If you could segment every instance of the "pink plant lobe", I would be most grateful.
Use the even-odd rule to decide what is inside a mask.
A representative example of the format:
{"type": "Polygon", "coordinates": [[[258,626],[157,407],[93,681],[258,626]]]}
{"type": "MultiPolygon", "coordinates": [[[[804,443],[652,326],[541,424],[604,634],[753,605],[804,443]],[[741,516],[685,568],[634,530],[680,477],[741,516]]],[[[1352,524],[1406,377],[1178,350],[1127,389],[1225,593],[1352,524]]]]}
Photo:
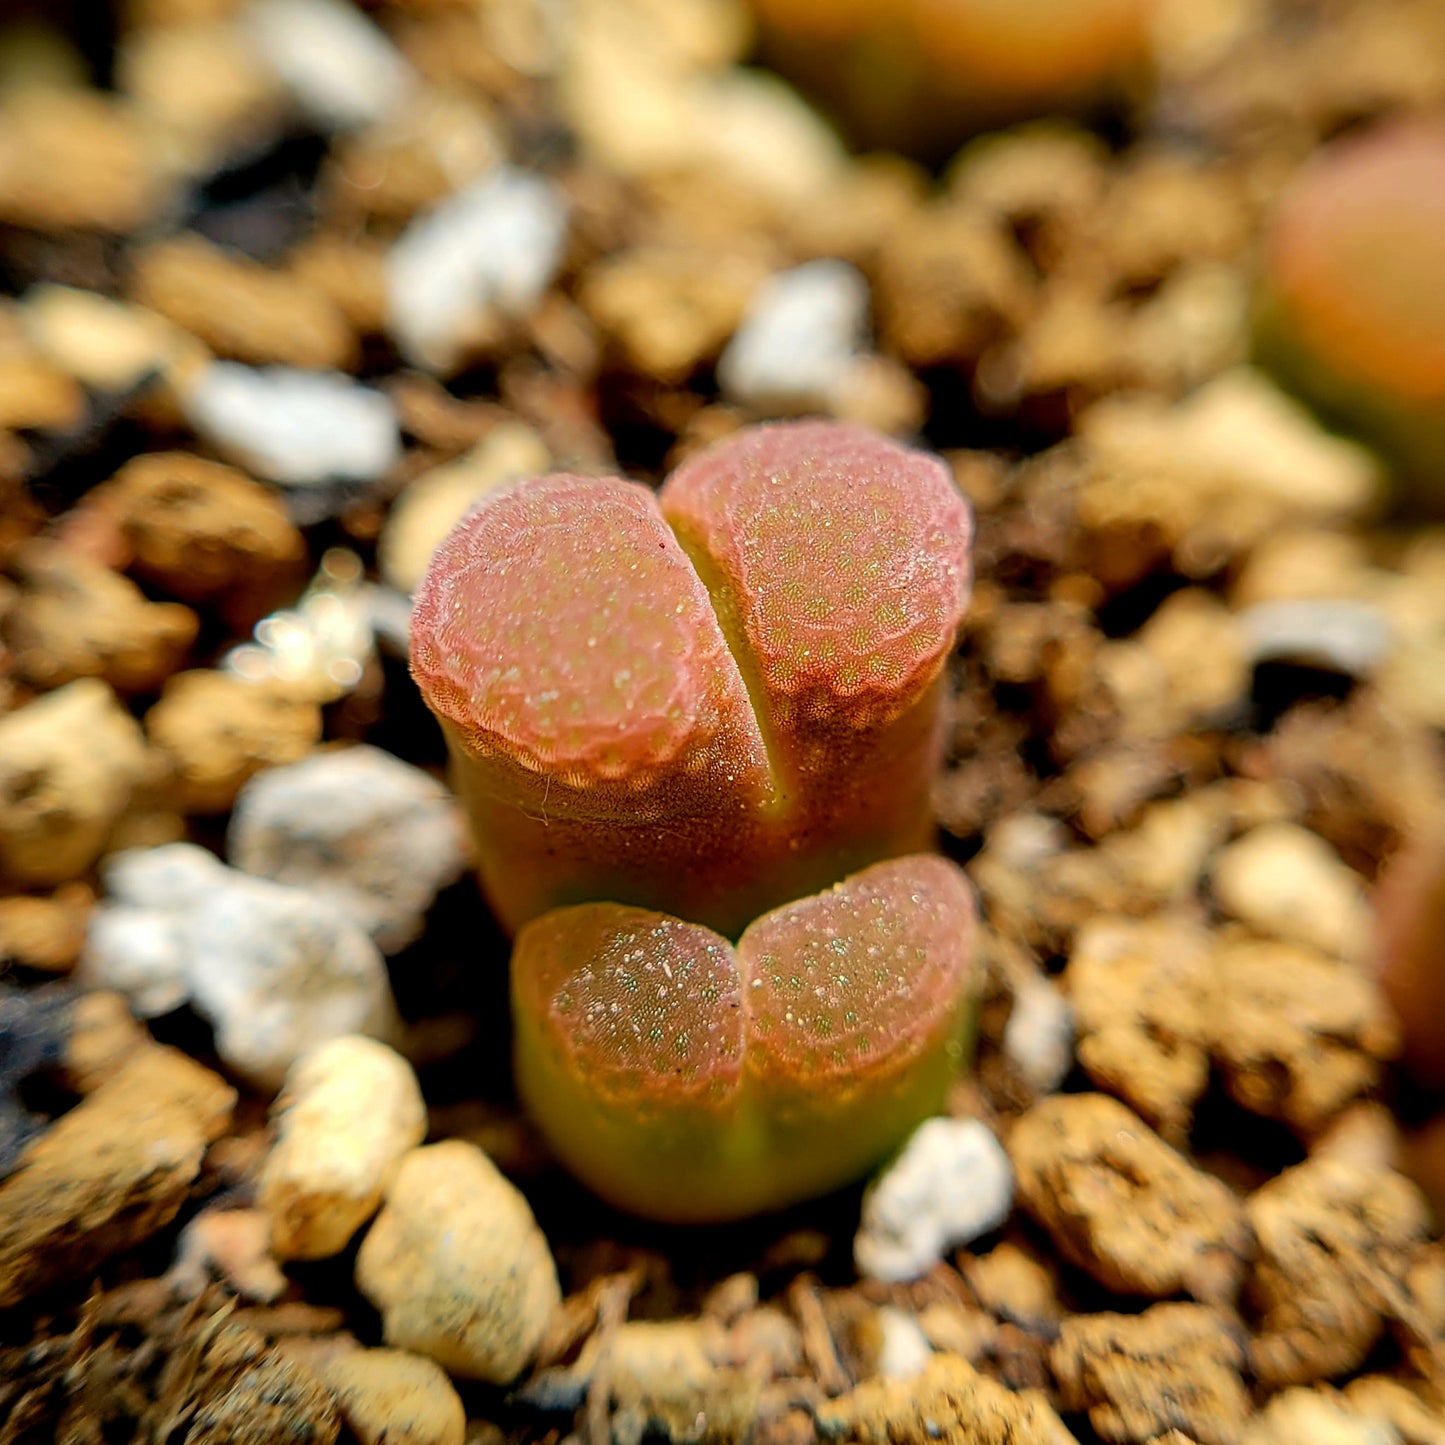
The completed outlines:
{"type": "Polygon", "coordinates": [[[941,857],[918,855],[874,865],[828,891],[771,911],[743,933],[738,950],[747,1014],[748,1072],[769,1085],[844,1088],[903,1067],[951,1028],[959,1000],[969,983],[975,925],[973,893],[958,868],[941,857]]]}
{"type": "Polygon", "coordinates": [[[969,588],[969,510],[940,461],[860,428],[823,422],[754,427],[682,464],[660,493],[663,512],[713,588],[725,626],[734,625],[745,671],[755,670],[776,731],[795,723],[874,726],[900,714],[936,676],[964,614],[969,588]]]}
{"type": "Polygon", "coordinates": [[[705,590],[646,488],[616,479],[554,475],[507,489],[487,500],[447,538],[416,594],[412,666],[433,708],[454,723],[476,753],[499,753],[537,772],[552,771],[571,786],[629,777],[644,787],[658,771],[689,755],[706,755],[723,733],[745,767],[759,765],[761,748],[739,676],[705,590]]]}
{"type": "Polygon", "coordinates": [[[601,1099],[620,1108],[643,1110],[691,1105],[720,1106],[734,1097],[740,1080],[743,1049],[743,1017],[736,959],[730,943],[713,931],[650,911],[610,904],[587,904],[555,911],[527,926],[518,938],[515,983],[519,1005],[541,1021],[552,1046],[569,1059],[572,1071],[601,1099]]]}

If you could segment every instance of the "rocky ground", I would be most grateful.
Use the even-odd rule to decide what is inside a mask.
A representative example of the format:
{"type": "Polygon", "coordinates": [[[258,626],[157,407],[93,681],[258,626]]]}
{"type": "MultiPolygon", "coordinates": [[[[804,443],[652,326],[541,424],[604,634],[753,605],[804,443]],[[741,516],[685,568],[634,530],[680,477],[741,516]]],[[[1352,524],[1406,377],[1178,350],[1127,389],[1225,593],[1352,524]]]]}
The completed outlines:
{"type": "Polygon", "coordinates": [[[1426,1199],[1406,1177],[1427,1105],[1396,1075],[1397,1029],[1370,975],[1370,885],[1404,836],[1445,806],[1445,533],[1383,506],[1380,464],[1320,427],[1250,364],[1249,313],[1262,222],[1283,181],[1327,137],[1378,115],[1445,104],[1445,21],[1436,0],[1162,0],[1150,82],[1088,128],[1059,120],[995,133],[932,175],[893,155],[851,156],[797,96],[737,62],[750,42],[732,0],[386,0],[363,10],[278,0],[130,0],[112,35],[77,51],[58,30],[0,31],[0,40],[0,994],[0,1445],[150,1441],[802,1441],[1437,1445],[1445,1440],[1445,1250],[1426,1199]],[[509,1097],[503,945],[474,891],[436,729],[405,673],[408,596],[437,540],[474,499],[507,478],[557,466],[659,479],[680,456],[752,419],[816,410],[938,448],[979,513],[975,602],[956,658],[949,756],[934,799],[945,848],[968,867],[985,909],[978,1066],[880,1181],[771,1219],[709,1232],[666,1231],[609,1213],[559,1174],[509,1097]]]}

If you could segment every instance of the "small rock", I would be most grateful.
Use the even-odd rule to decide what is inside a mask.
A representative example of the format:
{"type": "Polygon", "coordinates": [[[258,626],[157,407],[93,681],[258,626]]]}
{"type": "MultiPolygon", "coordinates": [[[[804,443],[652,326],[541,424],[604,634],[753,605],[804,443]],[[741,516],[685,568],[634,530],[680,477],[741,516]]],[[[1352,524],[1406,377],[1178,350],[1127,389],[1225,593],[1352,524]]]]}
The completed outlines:
{"type": "Polygon", "coordinates": [[[380,1205],[383,1193],[402,1157],[421,1143],[427,1131],[427,1111],[410,1064],[386,1046],[366,1037],[339,1037],[307,1053],[290,1066],[282,1092],[272,1109],[278,1135],[262,1172],[257,1199],[270,1218],[272,1245],[280,1259],[318,1259],[337,1254],[380,1205]]]}
{"type": "Polygon", "coordinates": [[[1049,1360],[1065,1411],[1085,1412],[1101,1439],[1123,1445],[1150,1439],[1176,1428],[1203,1445],[1234,1445],[1252,1406],[1240,1375],[1246,1356],[1241,1328],[1224,1311],[1201,1305],[1170,1303],[1157,1305],[1137,1315],[1106,1313],[1076,1316],[1064,1321],[1049,1360]]]}
{"type": "Polygon", "coordinates": [[[952,1248],[965,1245],[1000,1225],[1010,1214],[1013,1200],[1013,1172],[1007,1155],[988,1127],[978,1121],[937,1118],[927,1121],[916,1130],[898,1157],[871,1186],[864,1200],[860,1228],[854,1244],[854,1257],[861,1275],[890,1282],[912,1280],[925,1274],[952,1248]]]}
{"type": "Polygon", "coordinates": [[[1380,608],[1364,600],[1334,599],[1293,599],[1261,603],[1243,612],[1238,619],[1250,664],[1281,661],[1326,669],[1355,678],[1370,675],[1389,651],[1393,635],[1387,618],[1380,608]]]}
{"type": "Polygon", "coordinates": [[[1228,847],[1218,856],[1213,873],[1213,892],[1220,909],[1263,935],[1304,943],[1334,957],[1356,958],[1367,942],[1369,923],[1361,880],[1320,837],[1295,824],[1280,822],[1254,828],[1228,847]]]}
{"type": "Polygon", "coordinates": [[[1238,1438],[1239,1445],[1295,1445],[1306,1440],[1312,1445],[1406,1445],[1406,1439],[1391,1424],[1354,1413],[1340,1397],[1319,1391],[1294,1387],[1276,1394],[1248,1424],[1238,1438]]]}
{"type": "Polygon", "coordinates": [[[1241,1201],[1219,1180],[1195,1168],[1117,1100],[1098,1094],[1055,1096],[1034,1106],[1016,1122],[1007,1142],[1016,1173],[1018,1201],[1047,1230],[1060,1254],[1118,1293],[1163,1298],[1183,1291],[1208,1304],[1232,1301],[1250,1241],[1241,1201]]]}
{"type": "Polygon", "coordinates": [[[47,690],[81,678],[98,677],[123,693],[151,691],[176,670],[195,639],[199,624],[192,610],[177,603],[153,603],[129,580],[57,542],[34,540],[24,546],[9,565],[22,590],[4,616],[3,635],[20,674],[35,687],[47,690]]]}
{"type": "Polygon", "coordinates": [[[872,1380],[837,1398],[817,1405],[814,1419],[819,1440],[845,1445],[922,1444],[928,1441],[967,1442],[971,1445],[1076,1445],[1075,1439],[1039,1391],[1014,1391],[979,1372],[957,1355],[936,1354],[921,1375],[904,1381],[872,1380]]]}
{"type": "Polygon", "coordinates": [[[232,602],[229,613],[248,612],[247,623],[255,620],[252,599],[266,599],[263,612],[277,588],[298,577],[306,546],[280,498],[236,469],[182,452],[158,452],[136,457],[89,495],[82,506],[115,527],[131,570],[171,595],[193,603],[232,602]]]}
{"type": "Polygon", "coordinates": [[[130,106],[97,90],[43,85],[11,85],[0,104],[0,222],[50,232],[78,229],[127,234],[143,227],[157,210],[164,196],[143,124],[130,106]]]}
{"type": "Polygon", "coordinates": [[[1074,1056],[1074,1017],[1069,1003],[1051,981],[1036,969],[1019,968],[1011,977],[1013,1003],[1002,1037],[1003,1055],[1035,1093],[1041,1095],[1053,1092],[1060,1084],[1072,1065],[1074,1056]]]}
{"type": "Polygon", "coordinates": [[[68,972],[76,962],[84,942],[87,916],[94,901],[93,891],[84,882],[64,885],[48,897],[17,895],[0,899],[0,965],[15,964],[39,972],[59,974],[68,972]]]}
{"type": "Polygon", "coordinates": [[[61,1064],[62,1077],[69,1088],[82,1095],[92,1094],[122,1066],[152,1042],[147,1031],[132,1015],[126,996],[117,991],[98,990],[83,994],[74,1001],[71,1017],[71,1029],[61,1064]]]}
{"type": "Polygon", "coordinates": [[[290,273],[267,268],[238,253],[230,253],[191,232],[141,248],[133,257],[133,298],[201,340],[214,354],[252,365],[278,364],[297,368],[350,370],[357,360],[358,342],[343,312],[324,294],[290,273]]]}
{"type": "Polygon", "coordinates": [[[1406,1279],[1415,1250],[1429,1233],[1429,1209],[1418,1189],[1403,1176],[1389,1169],[1372,1169],[1342,1159],[1316,1156],[1282,1173],[1249,1196],[1246,1209],[1258,1246],[1245,1293],[1256,1328],[1250,1348],[1251,1372],[1267,1389],[1324,1380],[1356,1370],[1374,1347],[1401,1300],[1409,1297],[1406,1279]]]}
{"type": "Polygon", "coordinates": [[[119,854],[104,871],[111,900],[96,908],[80,969],[93,984],[122,990],[143,1015],[187,1000],[216,1026],[217,1051],[229,1066],[264,1088],[278,1088],[287,1069],[305,1050],[332,1037],[359,1032],[380,1038],[394,1038],[400,1029],[382,957],[361,929],[324,899],[227,868],[205,851],[185,842],[119,854]]]}
{"type": "MultiPolygon", "coordinates": [[[[53,1284],[83,1277],[103,1260],[150,1237],[176,1216],[196,1176],[216,1119],[206,1119],[195,1089],[195,1076],[209,1073],[175,1051],[157,1049],[129,1064],[58,1121],[25,1152],[19,1172],[0,1186],[0,1309],[10,1307],[53,1284]]],[[[221,1128],[230,1120],[227,1107],[221,1128]]]]}
{"type": "Polygon", "coordinates": [[[389,513],[378,542],[378,558],[383,577],[390,586],[407,595],[415,589],[439,544],[471,508],[492,490],[513,479],[541,475],[551,468],[551,456],[536,431],[522,423],[504,422],[486,435],[471,451],[416,478],[400,494],[389,513]]]}
{"type": "Polygon", "coordinates": [[[102,391],[125,392],[153,375],[175,384],[210,360],[204,346],[192,336],[145,308],[72,287],[46,283],[30,287],[19,304],[28,339],[50,362],[86,386],[102,391]]]}
{"type": "Polygon", "coordinates": [[[883,1379],[906,1380],[914,1378],[926,1370],[934,1350],[914,1315],[895,1307],[883,1307],[877,1313],[877,1321],[882,1336],[876,1364],[877,1374],[883,1379]]]}
{"type": "Polygon", "coordinates": [[[1210,1051],[1230,1093],[1249,1112],[1280,1119],[1307,1137],[1317,1134],[1352,1103],[1378,1089],[1385,1061],[1399,1053],[1399,1029],[1375,980],[1354,965],[1291,943],[1243,938],[1216,947],[1208,971],[1209,996],[1201,1020],[1210,1040],[1210,1051]]]}
{"type": "Polygon", "coordinates": [[[1185,1143],[1194,1107],[1209,1082],[1209,1027],[1205,1012],[1211,960],[1208,934],[1189,918],[1166,915],[1147,919],[1105,915],[1090,920],[1077,934],[1063,979],[1079,1023],[1078,1058],[1097,1087],[1120,1096],[1174,1145],[1185,1143]]]}
{"type": "Polygon", "coordinates": [[[718,361],[718,378],[725,395],[766,415],[788,415],[830,409],[841,394],[865,341],[869,308],[868,286],[860,271],[846,262],[824,258],[771,277],[756,293],[738,330],[718,361]]]}
{"type": "Polygon", "coordinates": [[[229,362],[213,362],[190,381],[183,400],[187,416],[196,431],[245,468],[269,480],[297,487],[336,481],[369,482],[381,477],[400,457],[401,451],[395,407],[387,396],[335,373],[302,371],[283,367],[251,368],[229,362]]]}
{"type": "Polygon", "coordinates": [[[195,1217],[181,1233],[166,1281],[188,1299],[199,1298],[214,1274],[220,1275],[238,1296],[259,1303],[272,1303],[284,1294],[289,1283],[268,1250],[269,1218],[258,1209],[209,1209],[195,1217]]]}
{"type": "Polygon", "coordinates": [[[149,778],[153,767],[138,726],[103,682],[82,678],[0,718],[0,874],[28,887],[63,883],[85,872],[100,854],[138,785],[149,778]]]}
{"type": "Polygon", "coordinates": [[[1139,630],[1138,640],[1145,652],[1159,664],[1166,679],[1170,702],[1183,727],[1217,723],[1244,702],[1248,691],[1249,669],[1239,620],[1225,605],[1204,589],[1190,588],[1171,595],[1139,630]]]}
{"type": "Polygon", "coordinates": [[[231,807],[244,782],[262,770],[299,762],[320,742],[322,730],[321,710],[316,702],[283,685],[264,681],[250,682],[232,673],[208,669],[183,672],[169,679],[161,697],[145,716],[145,728],[150,740],[171,766],[175,806],[185,813],[222,813],[231,807]]]}
{"type": "Polygon", "coordinates": [[[357,1287],[381,1311],[386,1342],[430,1356],[451,1374],[498,1383],[510,1382],[534,1356],[561,1295],[551,1254],[526,1201],[477,1147],[455,1140],[411,1151],[386,1192],[386,1203],[361,1245],[356,1264],[357,1287]]]}
{"type": "Polygon", "coordinates": [[[247,873],[299,888],[325,899],[367,930],[386,953],[395,952],[415,937],[438,890],[461,876],[466,860],[465,828],[452,794],[428,774],[379,749],[364,745],[317,755],[256,776],[241,792],[227,837],[231,862],[247,873]]]}
{"type": "Polygon", "coordinates": [[[298,106],[319,126],[337,129],[352,129],[380,121],[399,110],[417,85],[414,71],[382,31],[361,12],[343,0],[255,0],[244,12],[249,35],[266,62],[274,69],[298,106]]]}
{"type": "Polygon", "coordinates": [[[544,295],[563,256],[568,222],[566,201],[547,178],[503,166],[452,196],[408,227],[386,258],[390,327],[404,355],[414,364],[447,373],[464,362],[470,349],[493,334],[498,318],[525,316],[544,295]]]}
{"type": "Polygon", "coordinates": [[[433,1360],[401,1350],[369,1349],[343,1352],[317,1359],[311,1368],[334,1395],[343,1422],[363,1445],[462,1445],[466,1435],[466,1416],[461,1400],[444,1371],[433,1360]]]}
{"type": "Polygon", "coordinates": [[[336,1445],[341,1423],[328,1392],[310,1370],[277,1351],[268,1350],[262,1337],[241,1327],[227,1326],[217,1335],[174,1409],[174,1418],[189,1421],[185,1428],[186,1445],[286,1445],[299,1441],[309,1445],[336,1445]]]}

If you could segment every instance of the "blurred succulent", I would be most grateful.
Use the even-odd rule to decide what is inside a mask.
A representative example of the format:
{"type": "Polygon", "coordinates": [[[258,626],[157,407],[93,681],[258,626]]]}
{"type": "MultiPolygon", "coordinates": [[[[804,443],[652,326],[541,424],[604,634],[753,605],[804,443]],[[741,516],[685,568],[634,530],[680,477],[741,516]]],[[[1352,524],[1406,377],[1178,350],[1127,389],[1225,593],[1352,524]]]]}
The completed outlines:
{"type": "Polygon", "coordinates": [[[930,150],[954,146],[969,133],[994,125],[1087,104],[1116,92],[1146,62],[1153,0],[845,0],[751,0],[761,25],[767,57],[833,107],[864,142],[930,150]]]}
{"type": "Polygon", "coordinates": [[[1396,468],[1403,489],[1431,511],[1445,511],[1445,290],[1439,282],[1445,262],[1445,118],[1396,121],[1322,149],[1298,174],[1279,201],[1268,236],[1256,326],[1256,349],[1262,361],[1325,417],[1377,447],[1396,468]]]}
{"type": "Polygon", "coordinates": [[[874,865],[828,891],[768,912],[745,930],[736,946],[711,930],[654,912],[607,903],[557,909],[523,928],[513,958],[512,988],[518,1082],[522,1096],[559,1158],[598,1194],[641,1215],[679,1222],[713,1221],[773,1209],[841,1185],[870,1168],[940,1106],[967,1044],[974,910],[971,888],[958,867],[937,856],[915,856],[874,865]]]}
{"type": "Polygon", "coordinates": [[[734,936],[769,907],[807,895],[877,860],[926,848],[932,835],[927,795],[941,747],[943,667],[965,609],[969,586],[969,514],[945,467],[937,460],[852,426],[814,422],[752,428],[687,461],[657,494],[619,479],[558,475],[528,481],[489,497],[443,543],[418,591],[413,621],[412,670],[448,736],[455,783],[471,814],[482,884],[509,931],[554,907],[595,900],[661,910],[734,936]]]}

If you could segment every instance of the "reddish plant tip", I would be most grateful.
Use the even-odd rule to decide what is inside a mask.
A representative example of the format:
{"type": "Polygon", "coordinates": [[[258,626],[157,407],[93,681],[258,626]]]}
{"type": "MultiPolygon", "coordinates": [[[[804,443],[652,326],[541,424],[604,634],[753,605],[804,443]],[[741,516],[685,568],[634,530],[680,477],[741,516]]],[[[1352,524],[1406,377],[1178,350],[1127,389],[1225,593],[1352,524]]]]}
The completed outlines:
{"type": "Polygon", "coordinates": [[[865,1087],[873,1076],[902,1069],[947,1028],[969,979],[975,932],[973,891],[957,867],[940,857],[917,856],[878,864],[823,893],[772,911],[746,930],[737,947],[747,1002],[748,1070],[771,1087],[850,1089],[865,1087]]]}
{"type": "Polygon", "coordinates": [[[434,711],[452,722],[475,752],[496,753],[573,786],[627,777],[642,785],[682,755],[704,753],[724,729],[742,733],[734,749],[762,751],[741,703],[741,685],[705,589],[645,488],[616,479],[555,475],[498,492],[461,523],[442,544],[417,593],[413,621],[412,668],[434,711]]]}
{"type": "Polygon", "coordinates": [[[758,679],[776,731],[797,725],[878,726],[904,711],[935,678],[964,617],[969,593],[971,517],[942,462],[858,427],[814,422],[752,428],[686,462],[662,488],[661,508],[716,595],[720,615],[739,632],[734,644],[758,679]]]}
{"type": "Polygon", "coordinates": [[[1377,962],[1382,986],[1401,1023],[1407,1065],[1419,1081],[1435,1089],[1445,1088],[1445,833],[1413,840],[1387,867],[1377,895],[1377,962]]]}
{"type": "Polygon", "coordinates": [[[606,1104],[641,1111],[697,1105],[717,1107],[731,1101],[741,1077],[743,1030],[741,989],[732,945],[711,930],[654,912],[612,904],[588,904],[554,911],[524,928],[517,941],[514,986],[519,1011],[540,1020],[574,1075],[606,1104]]]}
{"type": "Polygon", "coordinates": [[[1445,119],[1400,121],[1325,149],[1300,173],[1281,201],[1269,239],[1269,282],[1304,345],[1314,348],[1337,371],[1408,397],[1445,403],[1445,289],[1440,282],[1445,259],[1445,119]]]}

